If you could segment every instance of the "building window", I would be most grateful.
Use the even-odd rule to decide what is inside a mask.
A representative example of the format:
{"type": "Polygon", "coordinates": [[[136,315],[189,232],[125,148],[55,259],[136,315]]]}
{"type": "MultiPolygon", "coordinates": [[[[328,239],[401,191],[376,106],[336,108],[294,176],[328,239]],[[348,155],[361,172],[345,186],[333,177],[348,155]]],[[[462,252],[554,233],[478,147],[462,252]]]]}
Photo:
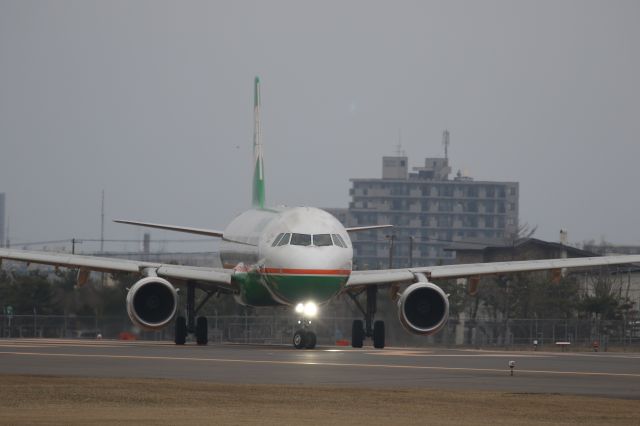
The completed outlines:
{"type": "Polygon", "coordinates": [[[493,201],[486,201],[484,204],[486,213],[495,213],[495,202],[493,201]]]}
{"type": "Polygon", "coordinates": [[[495,225],[494,218],[493,216],[485,216],[485,228],[494,228],[495,225]]]}

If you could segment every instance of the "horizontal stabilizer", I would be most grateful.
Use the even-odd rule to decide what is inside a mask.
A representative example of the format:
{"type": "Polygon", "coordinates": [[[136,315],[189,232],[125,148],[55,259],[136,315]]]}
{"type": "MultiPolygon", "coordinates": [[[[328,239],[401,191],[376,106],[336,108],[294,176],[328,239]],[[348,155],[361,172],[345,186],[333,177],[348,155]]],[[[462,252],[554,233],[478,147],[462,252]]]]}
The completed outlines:
{"type": "Polygon", "coordinates": [[[354,227],[346,228],[347,233],[348,232],[355,232],[372,230],[377,229],[390,228],[394,226],[389,224],[387,225],[374,225],[370,226],[354,227]]]}
{"type": "Polygon", "coordinates": [[[153,228],[167,230],[200,235],[214,237],[223,237],[223,232],[221,231],[205,229],[167,225],[152,223],[141,222],[124,220],[115,220],[113,222],[133,225],[153,228]]]}

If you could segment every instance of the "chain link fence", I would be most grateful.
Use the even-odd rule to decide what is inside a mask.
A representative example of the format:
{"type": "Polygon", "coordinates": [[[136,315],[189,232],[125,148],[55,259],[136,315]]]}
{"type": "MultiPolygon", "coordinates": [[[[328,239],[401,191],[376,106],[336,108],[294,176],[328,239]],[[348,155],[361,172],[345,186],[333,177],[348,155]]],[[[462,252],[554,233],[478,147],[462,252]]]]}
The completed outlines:
{"type": "MultiPolygon", "coordinates": [[[[397,320],[387,320],[387,346],[426,347],[430,346],[501,347],[529,349],[557,347],[560,341],[575,349],[592,349],[596,341],[601,350],[616,348],[640,350],[640,321],[606,321],[582,319],[511,319],[507,321],[494,321],[482,319],[464,321],[452,318],[440,333],[429,337],[415,336],[402,329],[397,320]]],[[[74,338],[95,339],[99,335],[105,339],[115,339],[133,336],[138,340],[173,341],[173,325],[159,331],[147,332],[137,330],[126,317],[16,315],[0,316],[0,336],[7,338],[33,337],[44,338],[74,338]]],[[[217,343],[290,344],[297,324],[296,316],[279,314],[266,316],[243,315],[237,316],[208,316],[210,341],[217,343]]],[[[320,345],[350,344],[352,321],[359,317],[322,317],[312,323],[320,345]]]]}

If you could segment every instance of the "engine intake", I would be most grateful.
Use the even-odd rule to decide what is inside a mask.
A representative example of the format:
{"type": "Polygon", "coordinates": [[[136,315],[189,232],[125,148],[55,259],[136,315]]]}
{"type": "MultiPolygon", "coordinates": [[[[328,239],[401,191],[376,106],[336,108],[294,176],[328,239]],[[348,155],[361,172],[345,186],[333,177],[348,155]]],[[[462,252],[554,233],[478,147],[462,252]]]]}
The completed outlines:
{"type": "Polygon", "coordinates": [[[126,300],[127,312],[132,322],[143,329],[152,330],[160,329],[166,326],[174,317],[177,311],[178,297],[176,289],[165,279],[157,277],[147,277],[140,280],[133,285],[128,292],[126,300]]]}
{"type": "Polygon", "coordinates": [[[442,329],[446,323],[449,315],[449,303],[448,298],[441,288],[430,282],[419,282],[411,285],[401,294],[398,300],[398,312],[400,321],[405,328],[412,333],[422,335],[431,335],[436,333],[442,329]]]}

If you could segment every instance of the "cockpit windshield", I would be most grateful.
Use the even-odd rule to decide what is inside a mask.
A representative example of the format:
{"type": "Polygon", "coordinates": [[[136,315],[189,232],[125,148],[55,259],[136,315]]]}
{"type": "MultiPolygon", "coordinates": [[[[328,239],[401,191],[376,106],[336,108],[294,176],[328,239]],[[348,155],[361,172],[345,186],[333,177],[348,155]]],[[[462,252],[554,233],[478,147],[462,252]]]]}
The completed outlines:
{"type": "Polygon", "coordinates": [[[280,240],[277,245],[279,246],[283,246],[289,244],[290,239],[291,235],[290,233],[285,233],[283,237],[280,240]]]}
{"type": "Polygon", "coordinates": [[[335,245],[336,245],[343,248],[347,248],[347,244],[345,242],[339,234],[332,234],[333,240],[335,245]]]}
{"type": "Polygon", "coordinates": [[[313,245],[318,246],[329,246],[333,245],[333,243],[330,234],[314,234],[313,237],[313,245]]]}
{"type": "Polygon", "coordinates": [[[277,236],[274,240],[272,244],[272,248],[273,247],[277,246],[280,241],[282,238],[284,234],[285,233],[281,233],[277,235],[277,236]]]}
{"type": "Polygon", "coordinates": [[[272,247],[289,245],[304,246],[314,246],[319,247],[336,246],[344,248],[347,248],[347,245],[340,235],[336,234],[315,234],[283,233],[279,233],[272,243],[272,247]]]}
{"type": "Polygon", "coordinates": [[[312,241],[311,235],[307,234],[301,234],[293,233],[291,237],[291,241],[290,244],[293,245],[303,246],[307,246],[311,245],[311,241],[312,241]]]}

